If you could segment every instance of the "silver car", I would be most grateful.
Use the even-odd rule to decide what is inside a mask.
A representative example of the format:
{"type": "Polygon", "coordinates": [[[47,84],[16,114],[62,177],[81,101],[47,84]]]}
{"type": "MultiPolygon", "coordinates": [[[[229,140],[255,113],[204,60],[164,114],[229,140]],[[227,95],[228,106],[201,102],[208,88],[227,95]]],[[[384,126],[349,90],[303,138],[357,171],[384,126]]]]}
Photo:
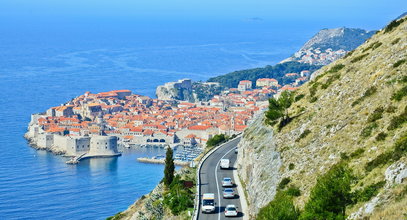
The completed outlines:
{"type": "Polygon", "coordinates": [[[238,211],[236,206],[231,204],[232,205],[227,205],[225,209],[225,217],[234,217],[238,216],[238,211]]]}
{"type": "Polygon", "coordinates": [[[233,187],[233,183],[231,178],[229,177],[225,177],[224,179],[223,177],[222,186],[225,187],[233,187]]]}
{"type": "Polygon", "coordinates": [[[234,190],[230,188],[225,188],[227,189],[224,189],[223,193],[223,197],[226,198],[235,198],[235,194],[234,190]]]}

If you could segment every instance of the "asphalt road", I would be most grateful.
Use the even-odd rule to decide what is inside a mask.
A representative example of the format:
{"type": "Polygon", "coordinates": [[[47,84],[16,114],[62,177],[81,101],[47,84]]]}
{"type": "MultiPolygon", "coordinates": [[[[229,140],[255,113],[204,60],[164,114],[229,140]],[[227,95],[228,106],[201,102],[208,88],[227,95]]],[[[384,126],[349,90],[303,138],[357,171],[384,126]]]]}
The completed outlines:
{"type": "MultiPolygon", "coordinates": [[[[227,143],[223,146],[218,149],[207,158],[202,165],[200,173],[201,182],[200,187],[201,190],[199,207],[198,212],[198,220],[204,220],[229,219],[224,216],[224,212],[226,205],[232,204],[236,205],[239,212],[239,216],[232,219],[243,219],[243,213],[241,213],[241,203],[238,195],[233,199],[223,199],[223,192],[222,181],[224,177],[230,177],[234,183],[236,182],[233,177],[233,171],[237,167],[231,167],[227,170],[223,169],[221,171],[219,162],[222,158],[231,160],[230,161],[231,166],[234,166],[237,156],[234,150],[241,138],[238,138],[234,140],[227,143]],[[201,201],[203,193],[215,193],[215,206],[216,208],[214,213],[201,213],[201,201]]],[[[236,194],[237,193],[236,184],[233,188],[236,194]]]]}

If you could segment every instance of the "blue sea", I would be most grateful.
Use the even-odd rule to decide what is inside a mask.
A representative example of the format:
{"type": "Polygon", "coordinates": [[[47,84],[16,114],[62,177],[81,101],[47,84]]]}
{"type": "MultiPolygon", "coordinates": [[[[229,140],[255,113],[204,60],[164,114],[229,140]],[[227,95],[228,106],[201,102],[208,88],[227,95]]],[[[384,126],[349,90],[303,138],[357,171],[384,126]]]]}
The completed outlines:
{"type": "Polygon", "coordinates": [[[275,23],[242,21],[218,23],[157,23],[151,24],[132,22],[110,22],[57,24],[52,22],[36,24],[4,25],[0,27],[0,212],[0,219],[103,219],[125,209],[141,196],[151,191],[163,177],[163,165],[145,164],[136,161],[137,157],[163,154],[162,150],[155,149],[126,150],[121,157],[115,158],[85,160],[75,166],[65,164],[65,158],[30,148],[23,136],[32,113],[43,112],[50,107],[59,105],[87,91],[94,93],[116,89],[131,89],[134,93],[155,97],[155,89],[158,85],[183,78],[190,78],[194,80],[205,80],[211,77],[237,70],[274,64],[289,56],[322,27],[312,27],[301,25],[288,27],[275,23]]]}

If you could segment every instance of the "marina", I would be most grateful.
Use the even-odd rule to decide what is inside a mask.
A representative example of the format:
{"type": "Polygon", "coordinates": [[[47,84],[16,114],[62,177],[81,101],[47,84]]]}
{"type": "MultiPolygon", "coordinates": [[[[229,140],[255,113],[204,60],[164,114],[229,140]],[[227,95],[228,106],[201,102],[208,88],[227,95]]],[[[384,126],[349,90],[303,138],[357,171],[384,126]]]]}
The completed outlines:
{"type": "MultiPolygon", "coordinates": [[[[182,145],[178,145],[174,147],[174,163],[175,165],[184,166],[190,165],[192,161],[200,155],[203,151],[203,149],[197,145],[184,146],[182,145]]],[[[140,162],[147,163],[153,163],[164,164],[165,162],[165,155],[160,154],[150,158],[146,157],[141,157],[136,159],[140,162]]]]}

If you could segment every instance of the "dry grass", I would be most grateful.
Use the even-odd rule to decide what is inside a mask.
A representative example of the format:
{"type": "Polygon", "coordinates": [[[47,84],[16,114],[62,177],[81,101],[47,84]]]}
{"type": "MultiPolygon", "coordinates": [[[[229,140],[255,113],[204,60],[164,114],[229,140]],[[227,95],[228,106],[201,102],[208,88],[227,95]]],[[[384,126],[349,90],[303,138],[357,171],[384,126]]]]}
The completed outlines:
{"type": "MultiPolygon", "coordinates": [[[[407,131],[407,125],[392,131],[386,131],[391,118],[400,113],[405,107],[405,101],[396,102],[391,100],[392,94],[403,86],[395,80],[407,74],[407,65],[403,64],[393,69],[394,60],[399,60],[407,56],[407,41],[406,37],[407,21],[396,30],[388,34],[379,33],[371,38],[368,42],[380,42],[381,46],[369,51],[369,56],[364,56],[362,49],[368,46],[357,49],[348,57],[325,67],[319,70],[320,75],[318,82],[330,84],[323,88],[314,86],[310,95],[311,82],[304,85],[295,94],[306,96],[299,100],[291,107],[290,112],[292,116],[299,115],[272,138],[276,146],[276,150],[280,152],[283,163],[280,169],[280,179],[290,177],[293,184],[299,186],[303,194],[294,201],[301,208],[308,198],[310,189],[314,186],[318,175],[325,173],[331,166],[341,160],[340,153],[345,153],[349,155],[359,149],[365,150],[359,157],[350,159],[349,164],[359,178],[359,183],[353,187],[358,188],[362,183],[366,185],[384,180],[384,172],[389,164],[375,168],[369,173],[364,170],[365,164],[392,147],[396,139],[407,131]],[[382,115],[373,122],[368,121],[369,116],[379,107],[387,106],[394,105],[395,112],[384,111],[382,115]],[[327,72],[338,63],[345,65],[335,73],[341,76],[333,80],[327,72]],[[378,126],[372,126],[371,131],[361,136],[361,130],[375,122],[378,126]],[[376,136],[382,132],[386,132],[387,136],[385,141],[377,141],[376,136]],[[311,97],[316,97],[319,99],[313,103],[308,102],[311,97]],[[286,169],[290,163],[296,165],[293,170],[286,169]],[[308,130],[312,132],[305,135],[301,135],[308,130]],[[369,88],[374,88],[374,92],[369,92],[369,88]],[[359,100],[357,104],[352,106],[355,100],[359,100]],[[397,44],[391,44],[399,38],[397,44]]],[[[264,145],[260,146],[255,144],[258,140],[263,138],[264,134],[258,135],[255,128],[248,128],[245,137],[252,142],[256,158],[263,153],[270,153],[270,149],[264,145]]],[[[252,173],[264,173],[261,169],[265,169],[267,161],[256,161],[257,170],[252,173]]],[[[257,183],[269,184],[268,180],[263,176],[257,183]]]]}

